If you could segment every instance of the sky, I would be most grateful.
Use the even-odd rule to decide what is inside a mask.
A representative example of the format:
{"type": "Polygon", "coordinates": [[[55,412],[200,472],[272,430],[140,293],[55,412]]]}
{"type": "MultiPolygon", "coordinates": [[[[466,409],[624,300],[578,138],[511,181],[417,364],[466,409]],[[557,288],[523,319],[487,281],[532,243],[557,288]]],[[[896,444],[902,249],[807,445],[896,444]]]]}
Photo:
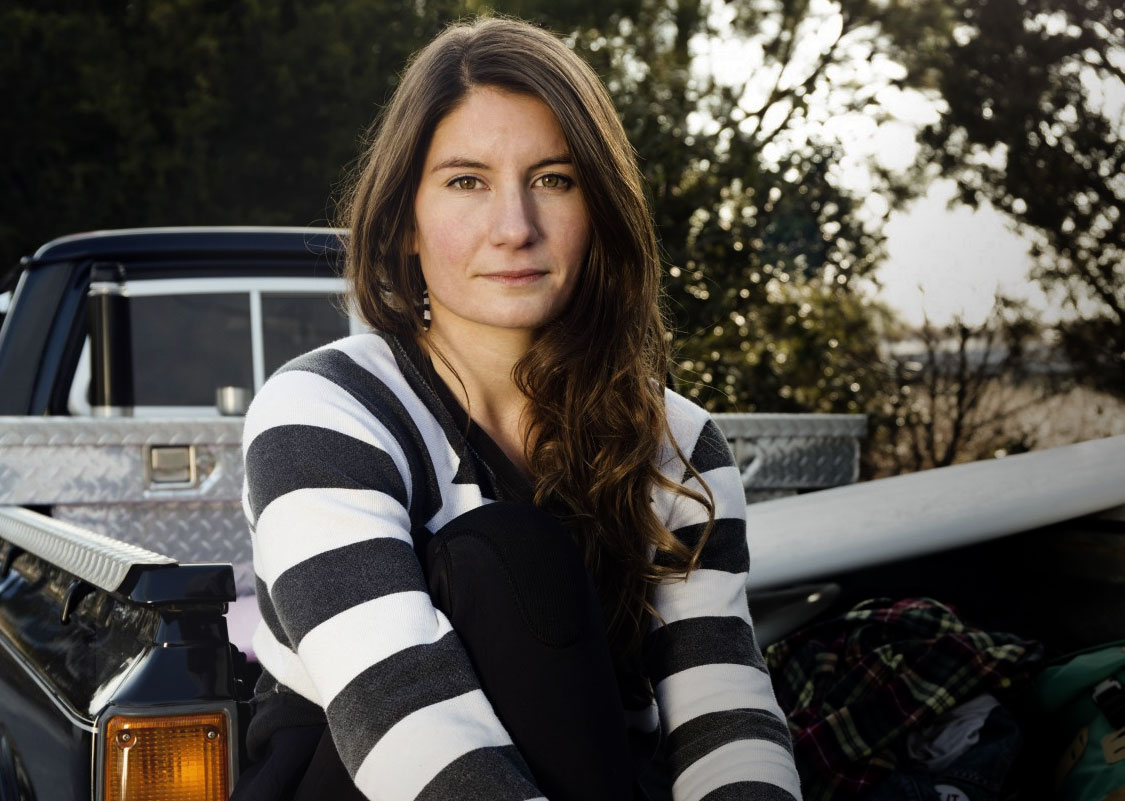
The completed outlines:
{"type": "Polygon", "coordinates": [[[1058,316],[1057,302],[1052,302],[1028,276],[1031,266],[1028,240],[1013,231],[1009,218],[986,203],[977,210],[961,204],[949,207],[956,190],[950,180],[934,181],[927,193],[903,209],[891,213],[883,229],[887,237],[887,259],[878,269],[877,277],[881,285],[875,294],[897,311],[907,323],[918,325],[927,317],[933,324],[946,324],[957,316],[972,326],[986,319],[998,291],[1010,298],[1026,300],[1045,322],[1058,316]]]}

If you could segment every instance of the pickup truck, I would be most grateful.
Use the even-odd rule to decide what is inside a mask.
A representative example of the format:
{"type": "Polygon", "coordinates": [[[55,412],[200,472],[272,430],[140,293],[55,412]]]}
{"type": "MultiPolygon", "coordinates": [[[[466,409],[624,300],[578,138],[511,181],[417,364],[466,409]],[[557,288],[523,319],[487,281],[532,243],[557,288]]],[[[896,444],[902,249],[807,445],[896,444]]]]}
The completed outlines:
{"type": "Polygon", "coordinates": [[[168,229],[93,233],[57,239],[43,247],[0,283],[0,293],[8,292],[0,348],[0,799],[225,799],[238,773],[240,736],[257,667],[232,641],[226,615],[241,597],[248,628],[253,622],[253,588],[249,543],[240,509],[242,410],[267,374],[294,355],[358,329],[341,302],[338,231],[282,229],[168,229]]]}
{"type": "MultiPolygon", "coordinates": [[[[6,312],[0,334],[0,801],[74,799],[226,799],[246,758],[241,749],[257,667],[249,640],[256,617],[250,547],[240,508],[242,411],[272,370],[300,352],[363,328],[346,310],[339,270],[341,232],[324,229],[206,228],[99,232],[53,240],[0,281],[6,312]]],[[[865,421],[854,415],[717,415],[736,456],[746,485],[753,564],[749,586],[759,639],[768,644],[810,621],[873,595],[925,591],[1064,649],[1111,639],[1125,617],[1120,588],[1125,569],[1106,555],[1105,542],[1125,531],[1120,508],[1125,502],[1125,437],[853,486],[865,421]],[[1040,579],[1049,567],[1053,586],[1087,590],[1045,593],[1040,579]]]]}

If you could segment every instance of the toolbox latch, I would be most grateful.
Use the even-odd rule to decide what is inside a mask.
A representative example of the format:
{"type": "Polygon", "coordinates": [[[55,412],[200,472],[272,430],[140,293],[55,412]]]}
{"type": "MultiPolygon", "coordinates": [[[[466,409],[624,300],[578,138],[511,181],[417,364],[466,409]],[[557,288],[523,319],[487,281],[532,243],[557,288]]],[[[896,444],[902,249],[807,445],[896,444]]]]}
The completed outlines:
{"type": "Polygon", "coordinates": [[[195,446],[189,444],[183,446],[152,446],[149,451],[148,472],[149,486],[156,488],[183,488],[197,486],[197,473],[195,467],[195,446]]]}

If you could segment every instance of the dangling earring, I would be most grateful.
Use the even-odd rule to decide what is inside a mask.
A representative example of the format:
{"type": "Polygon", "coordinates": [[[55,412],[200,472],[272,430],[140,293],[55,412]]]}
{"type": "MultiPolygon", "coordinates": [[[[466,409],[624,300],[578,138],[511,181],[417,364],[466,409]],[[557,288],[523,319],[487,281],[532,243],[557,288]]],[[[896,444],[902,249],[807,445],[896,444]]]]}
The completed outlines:
{"type": "Polygon", "coordinates": [[[422,295],[422,315],[423,329],[427,331],[430,327],[431,321],[431,315],[430,298],[428,288],[424,288],[422,295]]]}

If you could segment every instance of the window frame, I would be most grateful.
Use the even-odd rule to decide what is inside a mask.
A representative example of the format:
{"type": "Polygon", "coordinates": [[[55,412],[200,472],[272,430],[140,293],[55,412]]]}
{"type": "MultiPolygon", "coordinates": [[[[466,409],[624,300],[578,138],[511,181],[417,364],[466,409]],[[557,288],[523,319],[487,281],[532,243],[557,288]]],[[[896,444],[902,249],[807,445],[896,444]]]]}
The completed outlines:
{"type": "MultiPolygon", "coordinates": [[[[152,297],[178,295],[216,295],[221,294],[244,295],[249,305],[251,357],[254,395],[266,381],[262,303],[262,295],[345,295],[347,286],[343,278],[281,277],[210,277],[206,278],[158,278],[129,280],[123,285],[126,297],[152,297]]],[[[91,374],[90,338],[87,332],[67,397],[68,412],[74,416],[90,417],[93,409],[86,400],[91,374]]],[[[219,411],[214,405],[199,406],[135,405],[133,409],[133,416],[147,418],[172,417],[220,417],[219,411]]],[[[348,311],[348,334],[366,332],[367,327],[352,310],[348,311]]]]}

